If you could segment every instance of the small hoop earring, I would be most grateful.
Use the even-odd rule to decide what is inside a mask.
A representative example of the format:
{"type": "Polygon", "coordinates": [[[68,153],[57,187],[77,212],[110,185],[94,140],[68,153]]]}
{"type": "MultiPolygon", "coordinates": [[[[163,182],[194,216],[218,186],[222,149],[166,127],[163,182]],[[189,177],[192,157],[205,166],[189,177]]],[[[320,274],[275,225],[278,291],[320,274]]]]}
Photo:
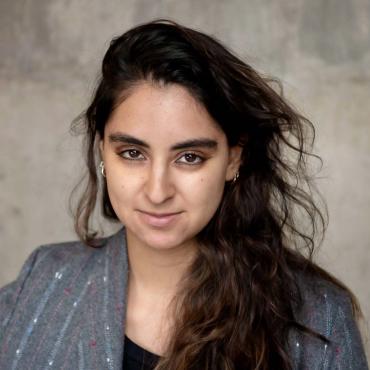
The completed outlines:
{"type": "Polygon", "coordinates": [[[104,165],[104,163],[102,160],[99,165],[100,169],[101,169],[101,173],[103,177],[106,177],[104,165]]]}
{"type": "Polygon", "coordinates": [[[236,182],[239,176],[239,170],[235,175],[232,181],[234,184],[236,182]]]}

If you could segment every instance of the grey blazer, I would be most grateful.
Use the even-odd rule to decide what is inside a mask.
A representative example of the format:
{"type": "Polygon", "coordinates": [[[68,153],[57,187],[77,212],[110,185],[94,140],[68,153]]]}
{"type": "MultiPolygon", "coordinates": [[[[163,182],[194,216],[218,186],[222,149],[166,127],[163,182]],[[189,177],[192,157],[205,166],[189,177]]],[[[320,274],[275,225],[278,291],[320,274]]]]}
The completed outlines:
{"type": "MultiPolygon", "coordinates": [[[[104,239],[104,246],[100,249],[88,248],[78,241],[42,246],[34,250],[23,266],[16,280],[0,289],[0,370],[30,369],[115,370],[122,369],[123,350],[125,326],[126,290],[128,271],[125,228],[121,228],[116,234],[104,239]]],[[[291,332],[289,345],[296,369],[348,369],[364,370],[368,368],[360,335],[352,314],[349,298],[340,290],[326,283],[319,281],[313,288],[311,283],[304,282],[305,306],[299,314],[302,322],[331,339],[331,345],[326,345],[321,341],[295,332],[291,332]]]]}

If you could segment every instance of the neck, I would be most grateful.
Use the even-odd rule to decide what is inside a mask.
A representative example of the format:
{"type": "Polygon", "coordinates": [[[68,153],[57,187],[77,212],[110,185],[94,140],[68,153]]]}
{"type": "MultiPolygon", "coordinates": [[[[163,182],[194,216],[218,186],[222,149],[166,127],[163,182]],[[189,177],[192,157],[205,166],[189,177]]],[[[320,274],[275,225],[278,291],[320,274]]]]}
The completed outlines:
{"type": "Polygon", "coordinates": [[[158,297],[158,295],[165,297],[172,297],[177,291],[183,276],[195,256],[196,248],[195,242],[191,242],[168,249],[161,249],[150,247],[136,238],[127,230],[127,245],[129,265],[129,285],[136,288],[134,289],[148,296],[158,297]]]}

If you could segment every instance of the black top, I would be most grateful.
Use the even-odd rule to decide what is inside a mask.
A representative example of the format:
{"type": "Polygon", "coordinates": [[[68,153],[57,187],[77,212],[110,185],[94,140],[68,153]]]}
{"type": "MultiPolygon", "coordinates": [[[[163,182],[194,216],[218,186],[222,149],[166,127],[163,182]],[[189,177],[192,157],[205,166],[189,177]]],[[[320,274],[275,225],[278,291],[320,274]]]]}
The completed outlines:
{"type": "Polygon", "coordinates": [[[123,368],[125,370],[153,370],[159,359],[161,357],[157,355],[144,349],[132,341],[125,335],[124,353],[123,368]]]}

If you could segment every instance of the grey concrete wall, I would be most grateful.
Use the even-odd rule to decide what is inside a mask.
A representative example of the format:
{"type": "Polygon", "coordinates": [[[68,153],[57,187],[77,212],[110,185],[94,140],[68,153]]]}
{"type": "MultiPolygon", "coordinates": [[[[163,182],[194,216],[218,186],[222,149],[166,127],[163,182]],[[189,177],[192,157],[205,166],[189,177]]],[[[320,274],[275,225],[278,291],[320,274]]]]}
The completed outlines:
{"type": "Polygon", "coordinates": [[[68,194],[77,180],[82,168],[79,140],[70,136],[68,132],[70,122],[87,104],[102,56],[111,38],[138,23],[157,17],[168,17],[217,36],[263,73],[280,77],[285,85],[286,96],[315,123],[317,130],[317,150],[325,162],[319,186],[327,200],[331,216],[330,228],[317,258],[326,268],[344,281],[358,296],[367,321],[370,317],[370,221],[370,124],[370,2],[366,0],[282,0],[278,1],[236,0],[227,2],[221,0],[159,1],[133,0],[104,2],[99,0],[50,0],[26,1],[1,0],[0,5],[0,123],[1,127],[0,148],[0,286],[14,279],[26,257],[35,247],[43,243],[73,239],[72,222],[67,210],[68,194]]]}

